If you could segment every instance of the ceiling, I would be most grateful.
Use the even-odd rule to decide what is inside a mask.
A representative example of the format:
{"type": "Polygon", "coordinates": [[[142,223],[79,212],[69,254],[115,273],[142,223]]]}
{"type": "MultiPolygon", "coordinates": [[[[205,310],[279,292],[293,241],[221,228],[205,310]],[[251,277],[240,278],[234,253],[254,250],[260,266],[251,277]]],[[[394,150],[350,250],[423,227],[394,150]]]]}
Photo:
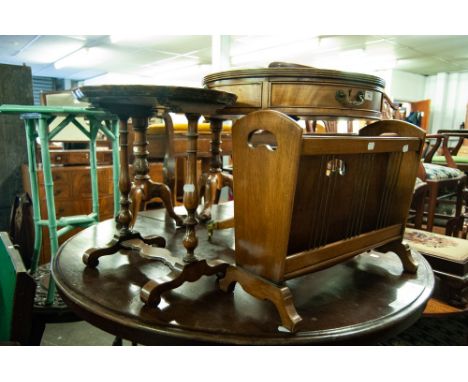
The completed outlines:
{"type": "Polygon", "coordinates": [[[324,68],[373,73],[384,70],[395,69],[423,75],[431,75],[441,72],[457,72],[468,71],[468,36],[444,36],[340,35],[309,36],[301,35],[274,36],[244,35],[221,36],[211,35],[155,35],[151,36],[83,35],[1,35],[0,40],[0,63],[30,66],[34,75],[105,83],[194,83],[199,86],[204,75],[224,69],[244,67],[265,67],[272,61],[285,61],[324,68]]]}

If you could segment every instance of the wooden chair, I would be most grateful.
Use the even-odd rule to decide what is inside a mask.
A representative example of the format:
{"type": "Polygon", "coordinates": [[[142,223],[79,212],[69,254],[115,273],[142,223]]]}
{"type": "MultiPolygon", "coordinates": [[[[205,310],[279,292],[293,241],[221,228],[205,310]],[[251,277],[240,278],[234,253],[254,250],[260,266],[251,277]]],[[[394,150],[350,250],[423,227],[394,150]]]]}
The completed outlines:
{"type": "Polygon", "coordinates": [[[433,137],[436,139],[434,145],[430,146],[430,150],[425,157],[428,163],[432,163],[447,166],[453,168],[457,168],[466,173],[468,170],[468,157],[460,153],[460,150],[468,136],[468,130],[438,130],[436,135],[429,135],[429,137],[433,137]],[[436,155],[440,149],[442,151],[440,155],[436,155]],[[455,141],[455,145],[450,144],[455,141]]]}
{"type": "Polygon", "coordinates": [[[417,177],[416,180],[410,209],[408,217],[408,222],[411,227],[417,229],[421,229],[423,224],[424,211],[425,203],[429,189],[428,184],[417,177]]]}
{"type": "Polygon", "coordinates": [[[233,128],[233,147],[235,202],[235,266],[230,266],[220,282],[221,289],[228,291],[238,282],[253,296],[272,301],[279,312],[283,326],[292,331],[296,330],[301,318],[296,310],[287,280],[329,267],[370,249],[397,252],[406,272],[416,272],[417,267],[408,249],[401,244],[423,146],[424,131],[410,124],[400,121],[378,121],[362,129],[359,135],[304,135],[299,125],[287,116],[276,111],[256,111],[237,121],[233,128]],[[255,133],[266,130],[274,136],[276,145],[252,144],[255,133]]]}
{"type": "Polygon", "coordinates": [[[437,218],[440,221],[436,222],[445,226],[447,221],[461,216],[463,201],[462,193],[466,183],[466,176],[464,172],[457,168],[452,159],[448,146],[448,140],[446,134],[431,134],[426,136],[426,145],[423,166],[421,166],[419,175],[422,180],[427,183],[429,187],[427,209],[427,217],[426,230],[432,231],[437,218]],[[445,165],[432,162],[434,155],[438,150],[441,144],[444,149],[444,157],[447,161],[445,165]]]}
{"type": "Polygon", "coordinates": [[[0,343],[25,345],[29,344],[32,329],[33,311],[33,304],[36,287],[34,280],[28,273],[24,265],[20,255],[11,242],[7,232],[0,232],[0,343]]]}

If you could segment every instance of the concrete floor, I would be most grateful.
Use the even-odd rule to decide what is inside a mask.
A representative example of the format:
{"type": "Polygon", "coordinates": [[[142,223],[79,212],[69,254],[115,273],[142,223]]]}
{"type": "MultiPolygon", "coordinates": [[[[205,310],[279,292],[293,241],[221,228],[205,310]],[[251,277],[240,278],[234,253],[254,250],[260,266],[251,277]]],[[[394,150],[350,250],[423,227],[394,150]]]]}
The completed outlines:
{"type": "MultiPolygon", "coordinates": [[[[47,324],[41,342],[41,346],[111,346],[115,338],[115,336],[103,331],[92,325],[84,321],[79,321],[77,322],[67,323],[47,324]]],[[[125,346],[131,346],[131,342],[124,339],[123,344],[125,346]]]]}

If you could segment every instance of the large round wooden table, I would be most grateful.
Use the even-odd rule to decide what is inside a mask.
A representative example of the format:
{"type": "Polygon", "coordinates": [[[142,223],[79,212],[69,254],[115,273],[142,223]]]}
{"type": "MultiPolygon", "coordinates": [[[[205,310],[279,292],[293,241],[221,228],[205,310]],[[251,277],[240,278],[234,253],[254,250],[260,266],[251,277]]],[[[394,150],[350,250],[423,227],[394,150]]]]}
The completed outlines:
{"type": "MultiPolygon", "coordinates": [[[[303,317],[303,325],[295,335],[281,330],[279,316],[272,303],[254,298],[237,286],[231,295],[217,289],[216,276],[204,277],[197,281],[185,283],[179,288],[164,293],[158,307],[145,306],[140,299],[140,289],[150,279],[165,275],[169,270],[163,263],[142,257],[128,249],[114,255],[101,257],[98,268],[85,267],[81,259],[82,252],[91,246],[95,247],[105,244],[114,234],[114,221],[109,220],[83,230],[63,244],[53,264],[53,273],[60,295],[74,312],[92,324],[115,335],[146,345],[179,344],[253,344],[274,345],[337,344],[362,344],[375,343],[395,335],[412,325],[421,315],[432,292],[434,280],[431,268],[421,255],[413,253],[420,265],[416,274],[402,274],[401,262],[394,253],[364,253],[344,263],[294,280],[288,284],[292,291],[298,312],[303,317]]],[[[135,227],[143,234],[156,234],[167,238],[167,247],[174,255],[182,257],[185,252],[182,242],[184,231],[176,228],[174,221],[166,216],[164,210],[154,210],[140,213],[135,227]]],[[[233,228],[217,232],[210,243],[207,239],[206,228],[198,226],[199,245],[196,256],[213,259],[218,258],[233,261],[233,228]]],[[[221,219],[232,214],[232,202],[213,207],[214,218],[221,219]]]]}

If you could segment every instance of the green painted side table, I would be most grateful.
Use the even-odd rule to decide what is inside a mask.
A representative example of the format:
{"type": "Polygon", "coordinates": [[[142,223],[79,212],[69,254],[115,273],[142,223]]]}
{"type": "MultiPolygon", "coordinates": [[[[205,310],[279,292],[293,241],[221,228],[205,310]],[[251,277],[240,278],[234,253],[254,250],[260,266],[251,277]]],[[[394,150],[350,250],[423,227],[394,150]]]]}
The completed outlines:
{"type": "MultiPolygon", "coordinates": [[[[0,113],[9,114],[18,114],[24,122],[26,133],[29,170],[33,207],[33,214],[35,234],[34,248],[31,269],[31,273],[35,272],[38,266],[40,249],[42,242],[42,226],[48,227],[49,231],[51,252],[51,265],[58,249],[58,238],[77,227],[86,227],[99,222],[99,200],[97,170],[96,143],[98,131],[102,131],[112,142],[113,174],[114,204],[114,216],[118,215],[120,194],[118,186],[119,170],[119,135],[117,118],[111,114],[98,109],[78,107],[74,107],[15,105],[0,105],[0,113]],[[69,124],[73,125],[89,138],[91,188],[92,192],[92,212],[87,215],[77,215],[57,218],[56,214],[52,173],[49,149],[49,142],[69,124]],[[41,219],[35,143],[36,138],[40,139],[42,166],[46,198],[47,213],[48,219],[41,219]],[[65,119],[50,131],[49,125],[59,116],[65,119]],[[89,129],[82,125],[76,118],[83,117],[89,122],[89,129]]],[[[52,277],[50,277],[46,304],[52,304],[55,293],[55,284],[52,277]]]]}

